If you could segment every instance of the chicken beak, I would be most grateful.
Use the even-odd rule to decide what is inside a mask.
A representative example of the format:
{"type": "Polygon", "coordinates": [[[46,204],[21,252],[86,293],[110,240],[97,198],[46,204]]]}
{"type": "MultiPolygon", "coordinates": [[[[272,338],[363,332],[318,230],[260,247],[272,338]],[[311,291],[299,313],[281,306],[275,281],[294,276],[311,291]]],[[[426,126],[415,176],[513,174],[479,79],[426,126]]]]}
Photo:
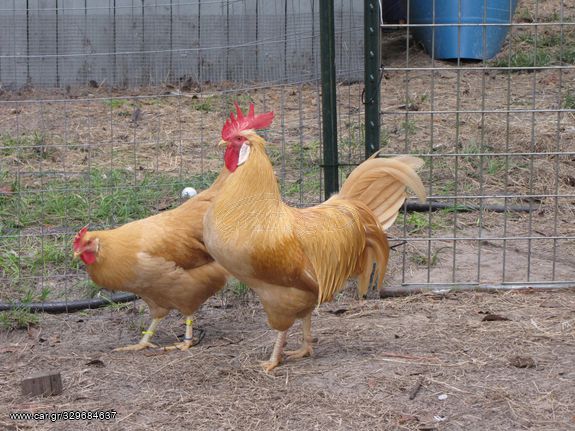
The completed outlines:
{"type": "Polygon", "coordinates": [[[217,143],[217,147],[220,147],[227,146],[228,142],[224,140],[220,140],[218,144],[217,143]]]}
{"type": "Polygon", "coordinates": [[[73,256],[73,260],[78,260],[80,258],[81,252],[75,251],[74,250],[73,256]]]}

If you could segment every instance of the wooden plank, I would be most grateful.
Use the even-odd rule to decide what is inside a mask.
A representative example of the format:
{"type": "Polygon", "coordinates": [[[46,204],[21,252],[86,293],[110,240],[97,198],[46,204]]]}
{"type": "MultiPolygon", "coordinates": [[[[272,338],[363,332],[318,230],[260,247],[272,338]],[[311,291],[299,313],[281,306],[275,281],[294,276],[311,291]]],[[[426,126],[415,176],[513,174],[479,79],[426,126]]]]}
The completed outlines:
{"type": "Polygon", "coordinates": [[[335,23],[336,33],[335,37],[336,51],[336,72],[338,77],[355,80],[356,79],[363,80],[362,66],[363,62],[363,9],[361,3],[355,1],[351,2],[342,0],[335,0],[334,4],[335,12],[335,23]]]}
{"type": "Polygon", "coordinates": [[[200,21],[199,36],[199,59],[200,63],[198,69],[199,80],[202,82],[214,81],[219,82],[226,80],[226,57],[228,53],[227,44],[229,37],[229,27],[226,2],[209,2],[201,5],[199,16],[200,21]]]}
{"type": "Polygon", "coordinates": [[[144,22],[143,26],[144,42],[144,48],[146,53],[143,57],[147,64],[148,82],[155,84],[173,81],[172,58],[171,52],[172,46],[172,21],[173,7],[168,0],[154,0],[154,2],[147,1],[144,10],[144,22]]]}
{"type": "Polygon", "coordinates": [[[21,386],[23,394],[37,396],[44,396],[57,395],[63,392],[63,387],[60,372],[43,372],[29,377],[21,381],[21,386]]]}
{"type": "Polygon", "coordinates": [[[199,24],[198,17],[200,9],[199,3],[191,4],[184,4],[178,1],[173,1],[170,34],[170,42],[172,51],[170,56],[171,72],[171,82],[176,83],[182,83],[185,88],[196,82],[198,71],[198,65],[197,52],[193,51],[199,48],[199,24]]]}
{"type": "Polygon", "coordinates": [[[86,0],[86,8],[82,24],[78,24],[84,29],[83,50],[86,56],[80,73],[79,80],[84,83],[101,84],[113,85],[115,76],[114,11],[113,6],[115,0],[86,0]]]}
{"type": "Polygon", "coordinates": [[[28,32],[29,38],[28,42],[30,59],[29,60],[29,73],[31,85],[40,86],[54,87],[59,85],[58,78],[58,64],[56,55],[58,54],[57,35],[57,27],[56,0],[29,0],[28,27],[28,32]]]}
{"type": "Polygon", "coordinates": [[[18,88],[26,84],[28,79],[27,68],[28,63],[27,54],[27,25],[26,6],[25,2],[13,2],[10,6],[0,13],[0,82],[3,87],[11,89],[18,88]]]}
{"type": "Polygon", "coordinates": [[[114,34],[115,38],[115,60],[114,64],[115,68],[114,85],[122,87],[138,86],[148,83],[149,70],[144,61],[144,39],[143,28],[144,18],[142,4],[142,0],[115,0],[114,34]]]}
{"type": "Polygon", "coordinates": [[[59,56],[57,60],[58,62],[58,81],[62,87],[69,85],[87,84],[87,76],[82,76],[87,70],[85,52],[85,27],[86,23],[85,16],[85,0],[59,0],[57,13],[58,21],[57,29],[58,29],[57,39],[59,56]]]}
{"type": "Polygon", "coordinates": [[[285,78],[284,74],[285,66],[284,38],[286,34],[285,10],[286,0],[279,0],[274,2],[270,2],[263,0],[258,0],[258,14],[257,18],[258,26],[258,47],[257,66],[258,70],[257,77],[258,81],[262,81],[266,82],[275,81],[282,82],[285,78]]]}
{"type": "Polygon", "coordinates": [[[226,21],[230,23],[229,27],[227,31],[226,44],[229,48],[226,51],[226,79],[240,83],[245,83],[250,81],[254,81],[257,77],[257,48],[256,44],[258,27],[257,26],[257,0],[246,0],[241,2],[230,2],[226,12],[226,21]]]}
{"type": "MultiPolygon", "coordinates": [[[[304,79],[309,79],[314,77],[316,70],[313,54],[313,35],[312,31],[314,22],[312,11],[313,2],[302,2],[299,0],[292,0],[288,5],[288,13],[286,23],[287,27],[286,56],[286,79],[289,81],[300,81],[304,79]]],[[[319,32],[317,36],[319,39],[319,32]]]]}

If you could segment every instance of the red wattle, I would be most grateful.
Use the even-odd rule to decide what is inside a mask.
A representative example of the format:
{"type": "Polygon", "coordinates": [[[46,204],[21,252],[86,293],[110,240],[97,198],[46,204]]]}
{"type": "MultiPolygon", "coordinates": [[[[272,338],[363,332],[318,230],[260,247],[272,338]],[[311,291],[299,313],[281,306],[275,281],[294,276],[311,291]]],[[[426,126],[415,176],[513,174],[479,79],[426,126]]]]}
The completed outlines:
{"type": "Polygon", "coordinates": [[[233,173],[238,167],[239,153],[240,147],[231,144],[227,146],[224,157],[225,165],[228,170],[233,173]]]}
{"type": "Polygon", "coordinates": [[[80,255],[80,257],[85,264],[88,265],[95,263],[96,259],[96,254],[91,252],[85,251],[80,255]]]}

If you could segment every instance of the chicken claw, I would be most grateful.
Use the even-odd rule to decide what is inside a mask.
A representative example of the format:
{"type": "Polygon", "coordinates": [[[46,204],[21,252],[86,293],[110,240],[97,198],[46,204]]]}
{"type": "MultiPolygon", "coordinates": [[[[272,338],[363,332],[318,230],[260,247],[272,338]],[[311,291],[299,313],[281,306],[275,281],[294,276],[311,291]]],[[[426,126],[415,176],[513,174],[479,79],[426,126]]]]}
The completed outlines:
{"type": "Polygon", "coordinates": [[[269,361],[262,362],[261,364],[265,372],[268,373],[279,365],[281,364],[282,353],[286,339],[287,335],[287,331],[279,331],[274,347],[272,354],[269,361]]]}
{"type": "Polygon", "coordinates": [[[303,338],[304,340],[302,345],[299,349],[292,351],[285,351],[286,356],[291,359],[295,359],[302,358],[308,356],[312,356],[313,352],[313,348],[312,346],[313,340],[311,332],[311,312],[303,319],[302,326],[303,338]]]}
{"type": "Polygon", "coordinates": [[[189,348],[193,346],[193,317],[194,316],[190,315],[186,317],[185,323],[186,325],[186,329],[183,342],[176,343],[171,346],[164,347],[163,350],[168,351],[174,350],[179,349],[177,350],[185,351],[189,349],[189,348]]]}
{"type": "Polygon", "coordinates": [[[306,342],[304,342],[302,346],[299,349],[291,351],[286,351],[284,352],[286,356],[290,359],[297,359],[302,358],[308,356],[312,356],[313,352],[313,348],[311,344],[306,342]]]}
{"type": "Polygon", "coordinates": [[[122,347],[120,347],[113,349],[114,352],[129,351],[138,351],[143,350],[149,348],[157,348],[158,346],[150,342],[146,341],[140,341],[139,343],[122,347]]]}
{"type": "Polygon", "coordinates": [[[149,341],[154,334],[155,330],[162,318],[154,318],[146,331],[142,331],[143,336],[138,344],[130,345],[114,349],[115,352],[122,351],[139,351],[148,348],[157,348],[158,346],[154,344],[149,341]]]}
{"type": "Polygon", "coordinates": [[[177,343],[173,344],[175,345],[167,346],[163,347],[163,350],[168,351],[176,350],[177,349],[183,351],[185,351],[192,347],[193,343],[192,344],[192,340],[185,340],[185,341],[177,343]]]}
{"type": "Polygon", "coordinates": [[[269,373],[274,369],[281,364],[281,360],[277,359],[279,360],[276,360],[262,361],[260,364],[265,372],[268,373],[269,373]]]}

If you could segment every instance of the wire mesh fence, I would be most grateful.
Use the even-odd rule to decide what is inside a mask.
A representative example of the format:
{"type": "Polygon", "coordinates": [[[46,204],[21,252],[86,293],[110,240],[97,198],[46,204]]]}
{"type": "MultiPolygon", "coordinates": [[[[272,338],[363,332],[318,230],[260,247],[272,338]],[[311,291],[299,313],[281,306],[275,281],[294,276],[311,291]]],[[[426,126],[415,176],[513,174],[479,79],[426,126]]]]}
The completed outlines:
{"type": "MultiPolygon", "coordinates": [[[[280,2],[246,1],[55,1],[2,2],[0,56],[0,218],[0,301],[67,301],[91,297],[97,292],[81,265],[72,261],[71,240],[78,229],[89,222],[93,228],[108,228],[179,205],[182,187],[207,188],[222,167],[222,155],[216,147],[221,126],[235,99],[244,107],[252,100],[258,110],[274,110],[277,118],[265,137],[285,201],[303,207],[321,202],[323,196],[318,3],[290,0],[280,2]]],[[[415,35],[417,28],[432,28],[431,53],[444,26],[436,16],[429,25],[411,22],[413,4],[405,4],[405,22],[382,25],[381,140],[382,155],[415,154],[426,160],[421,175],[428,189],[430,205],[422,212],[405,211],[388,233],[400,245],[391,258],[387,282],[388,286],[556,286],[575,285],[575,83],[575,7],[561,0],[519,1],[501,51],[494,58],[481,61],[441,60],[430,54],[415,35]]],[[[363,68],[363,1],[336,2],[340,185],[353,167],[364,159],[363,68]]],[[[459,20],[458,33],[470,26],[459,20]]],[[[485,20],[474,27],[490,27],[485,20]]]]}

